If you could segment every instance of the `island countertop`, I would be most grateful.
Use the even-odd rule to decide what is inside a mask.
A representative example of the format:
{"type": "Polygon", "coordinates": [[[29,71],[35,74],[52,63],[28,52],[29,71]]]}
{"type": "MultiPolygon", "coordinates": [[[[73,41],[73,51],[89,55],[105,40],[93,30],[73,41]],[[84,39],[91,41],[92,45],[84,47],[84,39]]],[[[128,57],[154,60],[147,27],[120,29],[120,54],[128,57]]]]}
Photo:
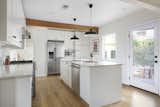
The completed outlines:
{"type": "Polygon", "coordinates": [[[6,79],[19,78],[32,76],[33,70],[33,64],[31,63],[29,64],[18,64],[8,65],[4,65],[0,66],[0,79],[6,79]]]}
{"type": "Polygon", "coordinates": [[[122,64],[114,62],[100,61],[72,61],[73,64],[76,64],[82,66],[94,67],[103,66],[109,66],[120,65],[122,64]]]}

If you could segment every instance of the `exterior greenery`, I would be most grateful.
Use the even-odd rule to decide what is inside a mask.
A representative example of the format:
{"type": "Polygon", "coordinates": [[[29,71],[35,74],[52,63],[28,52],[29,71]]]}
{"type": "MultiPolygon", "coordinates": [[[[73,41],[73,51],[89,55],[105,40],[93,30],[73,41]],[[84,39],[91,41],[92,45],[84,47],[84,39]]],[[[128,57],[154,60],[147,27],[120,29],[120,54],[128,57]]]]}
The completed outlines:
{"type": "Polygon", "coordinates": [[[154,43],[153,39],[146,39],[142,41],[133,40],[133,51],[134,61],[134,65],[139,66],[137,65],[145,66],[149,66],[153,67],[154,65],[154,43]]]}

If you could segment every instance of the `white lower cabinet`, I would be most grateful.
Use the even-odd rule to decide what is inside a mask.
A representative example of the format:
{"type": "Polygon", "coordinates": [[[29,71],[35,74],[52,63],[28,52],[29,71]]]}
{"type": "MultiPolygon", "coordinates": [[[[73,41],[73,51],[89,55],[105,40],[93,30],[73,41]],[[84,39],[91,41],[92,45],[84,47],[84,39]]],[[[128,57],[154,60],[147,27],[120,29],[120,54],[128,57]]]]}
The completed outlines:
{"type": "Polygon", "coordinates": [[[32,78],[30,77],[25,77],[23,78],[18,78],[6,79],[0,80],[0,107],[31,107],[32,101],[31,88],[31,84],[32,78]]]}
{"type": "Polygon", "coordinates": [[[72,69],[71,65],[71,61],[66,61],[62,60],[60,64],[60,74],[61,72],[60,76],[62,80],[63,80],[65,84],[69,86],[71,89],[72,87],[72,72],[71,74],[72,69]]]}

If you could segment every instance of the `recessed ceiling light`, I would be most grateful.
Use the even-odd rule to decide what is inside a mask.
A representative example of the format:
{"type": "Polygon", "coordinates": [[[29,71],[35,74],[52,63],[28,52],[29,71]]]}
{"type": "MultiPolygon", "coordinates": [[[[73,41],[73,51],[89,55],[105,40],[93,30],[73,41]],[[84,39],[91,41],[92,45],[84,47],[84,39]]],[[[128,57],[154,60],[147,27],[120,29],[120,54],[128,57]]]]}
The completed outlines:
{"type": "Polygon", "coordinates": [[[69,5],[65,4],[63,5],[62,6],[63,9],[68,9],[69,7],[69,5]]]}

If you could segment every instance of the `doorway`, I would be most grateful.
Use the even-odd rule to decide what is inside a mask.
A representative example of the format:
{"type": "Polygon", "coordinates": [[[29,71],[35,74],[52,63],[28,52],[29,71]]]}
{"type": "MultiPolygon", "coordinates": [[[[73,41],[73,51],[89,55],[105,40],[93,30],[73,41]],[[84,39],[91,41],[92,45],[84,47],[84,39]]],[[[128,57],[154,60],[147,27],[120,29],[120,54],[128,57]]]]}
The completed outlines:
{"type": "Polygon", "coordinates": [[[158,45],[159,47],[158,41],[157,30],[153,23],[148,25],[142,26],[141,26],[134,28],[136,29],[131,30],[129,38],[130,40],[130,76],[129,74],[130,85],[140,88],[144,90],[149,91],[153,93],[158,94],[159,92],[159,86],[158,82],[159,76],[159,70],[158,57],[159,53],[158,45]]]}

